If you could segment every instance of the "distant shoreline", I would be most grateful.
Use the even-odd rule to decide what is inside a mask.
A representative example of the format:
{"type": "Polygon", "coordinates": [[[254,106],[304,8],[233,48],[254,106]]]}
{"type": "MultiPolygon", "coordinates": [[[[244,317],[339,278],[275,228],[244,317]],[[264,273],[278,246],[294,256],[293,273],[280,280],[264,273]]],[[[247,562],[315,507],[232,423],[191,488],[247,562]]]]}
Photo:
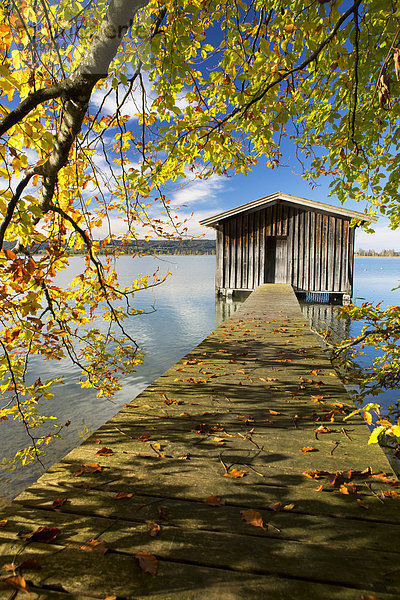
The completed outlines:
{"type": "Polygon", "coordinates": [[[371,255],[362,255],[354,254],[354,257],[357,258],[374,258],[385,259],[400,258],[400,255],[394,256],[389,256],[371,255]]]}

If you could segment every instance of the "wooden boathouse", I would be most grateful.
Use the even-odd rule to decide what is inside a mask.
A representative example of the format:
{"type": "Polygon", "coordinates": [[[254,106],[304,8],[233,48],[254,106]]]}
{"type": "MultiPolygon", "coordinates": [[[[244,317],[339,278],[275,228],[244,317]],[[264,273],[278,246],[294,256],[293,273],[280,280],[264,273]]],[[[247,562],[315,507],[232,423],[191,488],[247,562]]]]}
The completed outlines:
{"type": "Polygon", "coordinates": [[[283,193],[278,192],[203,220],[199,224],[216,229],[216,293],[230,296],[235,290],[246,291],[251,290],[265,283],[289,283],[298,296],[311,294],[335,301],[348,301],[352,294],[355,227],[350,224],[360,225],[364,222],[374,222],[376,218],[361,213],[283,193]]]}

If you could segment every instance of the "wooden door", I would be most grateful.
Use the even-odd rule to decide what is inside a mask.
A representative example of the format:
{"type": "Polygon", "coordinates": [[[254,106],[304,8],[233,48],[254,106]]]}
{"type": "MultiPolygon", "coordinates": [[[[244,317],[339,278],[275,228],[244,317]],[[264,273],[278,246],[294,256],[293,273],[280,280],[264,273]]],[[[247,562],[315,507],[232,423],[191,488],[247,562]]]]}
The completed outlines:
{"type": "Polygon", "coordinates": [[[285,237],[268,236],[266,239],[265,268],[265,274],[264,279],[265,283],[287,283],[287,271],[288,273],[287,264],[287,238],[285,237]]]}
{"type": "Polygon", "coordinates": [[[287,283],[287,237],[277,237],[276,240],[275,265],[275,283],[287,283]]]}

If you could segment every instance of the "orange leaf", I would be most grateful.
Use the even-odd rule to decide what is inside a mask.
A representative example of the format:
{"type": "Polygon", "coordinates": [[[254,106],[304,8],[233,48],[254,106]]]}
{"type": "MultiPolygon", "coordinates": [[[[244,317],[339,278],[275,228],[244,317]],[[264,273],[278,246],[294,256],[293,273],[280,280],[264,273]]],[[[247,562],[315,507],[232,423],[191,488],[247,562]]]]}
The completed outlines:
{"type": "Polygon", "coordinates": [[[149,530],[148,532],[151,537],[155,537],[159,534],[161,530],[161,526],[157,523],[150,522],[149,524],[148,522],[149,530]]]}
{"type": "Polygon", "coordinates": [[[2,578],[1,581],[10,587],[26,593],[29,593],[27,589],[26,582],[24,578],[22,576],[18,575],[13,575],[15,576],[5,577],[7,578],[2,578]]]}
{"type": "Polygon", "coordinates": [[[128,492],[124,491],[121,491],[116,494],[115,499],[128,499],[133,497],[133,493],[128,492]]]}
{"type": "Polygon", "coordinates": [[[158,561],[155,556],[148,552],[139,552],[134,556],[138,561],[140,569],[145,573],[154,576],[156,575],[158,567],[158,561]]]}
{"type": "Polygon", "coordinates": [[[50,528],[46,527],[38,527],[33,533],[29,534],[23,534],[22,537],[28,541],[42,543],[49,543],[53,541],[61,533],[60,530],[55,527],[50,528]]]}
{"type": "Polygon", "coordinates": [[[351,483],[349,484],[344,483],[340,485],[339,489],[342,494],[347,495],[351,494],[355,494],[357,493],[357,489],[356,485],[351,483]]]}
{"type": "Polygon", "coordinates": [[[368,510],[368,506],[363,500],[358,498],[357,501],[358,504],[363,508],[368,510]]]}
{"type": "Polygon", "coordinates": [[[67,498],[57,498],[53,501],[52,506],[53,509],[63,506],[67,501],[67,498]]]}
{"type": "Polygon", "coordinates": [[[281,413],[277,411],[273,410],[270,409],[269,412],[269,414],[274,415],[280,415],[281,413]]]}
{"type": "Polygon", "coordinates": [[[221,498],[220,496],[219,496],[214,495],[210,496],[206,499],[203,501],[207,504],[211,506],[219,506],[224,505],[226,504],[226,500],[221,498]]]}
{"type": "Polygon", "coordinates": [[[331,433],[332,431],[329,427],[321,425],[313,431],[317,434],[320,433],[331,433]]]}
{"type": "Polygon", "coordinates": [[[87,541],[87,542],[80,546],[80,549],[87,551],[94,551],[99,552],[99,553],[104,555],[109,549],[108,543],[104,541],[99,539],[94,538],[87,541]]]}
{"type": "Polygon", "coordinates": [[[268,506],[268,509],[272,510],[275,512],[279,512],[282,508],[282,503],[278,501],[268,506]]]}
{"type": "Polygon", "coordinates": [[[240,478],[244,477],[247,473],[247,471],[241,470],[234,468],[224,474],[224,477],[233,478],[233,479],[240,478]]]}
{"type": "Polygon", "coordinates": [[[249,524],[253,526],[258,527],[265,529],[263,519],[260,513],[252,509],[241,510],[241,515],[243,520],[244,520],[249,524]]]}
{"type": "Polygon", "coordinates": [[[142,442],[147,441],[150,437],[150,435],[148,434],[144,434],[146,435],[139,436],[137,439],[142,442]]]}
{"type": "Polygon", "coordinates": [[[3,250],[5,254],[7,259],[12,260],[18,259],[17,258],[17,256],[12,250],[8,249],[3,249],[3,250]]]}
{"type": "Polygon", "coordinates": [[[96,452],[97,455],[106,456],[110,456],[114,454],[113,450],[109,448],[105,447],[103,447],[96,452]]]}
{"type": "Polygon", "coordinates": [[[160,506],[158,506],[157,511],[160,518],[166,521],[170,520],[166,512],[165,511],[164,507],[160,506]]]}
{"type": "Polygon", "coordinates": [[[19,564],[17,568],[20,570],[26,570],[31,569],[40,570],[41,566],[37,560],[33,559],[28,559],[19,564]]]}
{"type": "Polygon", "coordinates": [[[304,452],[314,452],[319,451],[316,448],[307,446],[306,447],[300,448],[299,451],[304,452]]]}

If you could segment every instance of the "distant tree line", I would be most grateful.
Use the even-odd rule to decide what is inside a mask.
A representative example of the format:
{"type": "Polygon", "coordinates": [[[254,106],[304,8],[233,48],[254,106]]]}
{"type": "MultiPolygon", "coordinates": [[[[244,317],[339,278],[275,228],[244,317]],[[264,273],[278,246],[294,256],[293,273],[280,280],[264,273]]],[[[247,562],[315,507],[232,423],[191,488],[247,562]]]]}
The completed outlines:
{"type": "Polygon", "coordinates": [[[176,240],[167,240],[163,239],[153,240],[148,240],[138,239],[131,243],[127,242],[122,243],[118,240],[112,240],[103,248],[103,252],[107,251],[109,253],[116,250],[120,253],[126,254],[155,255],[215,255],[216,249],[216,244],[215,240],[204,239],[176,240]]]}
{"type": "Polygon", "coordinates": [[[365,256],[387,257],[398,257],[400,256],[400,252],[393,249],[386,250],[382,250],[379,252],[371,249],[367,250],[359,249],[355,254],[355,256],[360,256],[358,257],[365,256]]]}

